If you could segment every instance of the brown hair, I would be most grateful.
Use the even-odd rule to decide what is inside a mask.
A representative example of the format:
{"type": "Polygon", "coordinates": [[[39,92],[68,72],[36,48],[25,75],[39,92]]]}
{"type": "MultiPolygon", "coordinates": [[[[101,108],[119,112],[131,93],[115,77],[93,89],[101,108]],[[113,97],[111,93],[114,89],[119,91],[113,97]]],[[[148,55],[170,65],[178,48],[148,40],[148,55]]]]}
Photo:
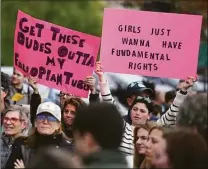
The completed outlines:
{"type": "Polygon", "coordinates": [[[137,134],[138,130],[142,128],[148,131],[148,132],[154,127],[157,125],[155,122],[147,122],[147,123],[139,125],[140,126],[135,127],[134,132],[134,141],[133,139],[134,143],[134,166],[135,168],[139,168],[143,161],[145,156],[141,154],[138,153],[136,147],[137,138],[137,134]]]}
{"type": "Polygon", "coordinates": [[[171,167],[174,169],[185,168],[193,169],[198,168],[203,169],[208,168],[208,164],[207,159],[208,155],[206,154],[208,153],[207,149],[207,145],[205,141],[201,135],[196,133],[190,132],[186,130],[176,130],[176,131],[168,133],[164,133],[164,137],[167,143],[167,152],[171,167]]]}
{"type": "MultiPolygon", "coordinates": [[[[153,130],[157,129],[155,130],[159,130],[163,133],[170,133],[171,130],[172,132],[173,127],[171,126],[166,126],[157,125],[153,126],[149,131],[149,135],[153,130]]],[[[148,169],[153,168],[152,163],[151,165],[151,160],[147,158],[144,157],[144,160],[142,161],[140,166],[138,167],[148,169]]]]}
{"type": "Polygon", "coordinates": [[[78,97],[73,97],[69,99],[67,99],[65,100],[64,105],[62,111],[63,113],[63,111],[66,107],[66,106],[70,104],[71,105],[75,106],[76,110],[84,105],[84,103],[82,99],[78,97]]]}

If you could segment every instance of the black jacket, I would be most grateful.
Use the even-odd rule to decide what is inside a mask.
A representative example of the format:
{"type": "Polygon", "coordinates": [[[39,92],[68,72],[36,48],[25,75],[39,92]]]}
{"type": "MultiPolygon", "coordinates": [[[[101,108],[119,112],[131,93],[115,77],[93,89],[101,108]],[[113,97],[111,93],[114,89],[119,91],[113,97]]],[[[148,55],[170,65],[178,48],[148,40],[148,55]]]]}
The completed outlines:
{"type": "Polygon", "coordinates": [[[56,134],[57,135],[45,136],[39,135],[37,132],[35,135],[34,143],[32,144],[28,144],[28,142],[26,139],[23,145],[21,145],[21,152],[25,166],[26,168],[30,162],[30,160],[32,160],[35,154],[39,152],[39,150],[41,150],[44,146],[44,148],[49,147],[61,148],[70,152],[74,151],[73,150],[73,148],[72,144],[65,135],[64,133],[56,134]]]}

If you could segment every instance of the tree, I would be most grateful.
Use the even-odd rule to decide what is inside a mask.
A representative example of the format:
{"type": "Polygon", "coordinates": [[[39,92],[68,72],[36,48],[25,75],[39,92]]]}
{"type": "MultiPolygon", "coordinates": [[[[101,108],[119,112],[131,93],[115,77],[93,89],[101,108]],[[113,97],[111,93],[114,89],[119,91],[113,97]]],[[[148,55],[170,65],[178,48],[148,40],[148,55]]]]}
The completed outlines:
{"type": "Polygon", "coordinates": [[[27,0],[17,1],[10,1],[6,0],[1,2],[1,14],[2,18],[1,23],[1,28],[2,56],[1,54],[2,61],[2,65],[6,65],[11,66],[12,64],[13,56],[14,34],[16,22],[17,13],[18,9],[38,19],[44,20],[52,23],[85,33],[91,34],[97,36],[101,36],[102,22],[102,16],[104,7],[104,3],[101,1],[89,1],[85,0],[63,1],[56,0],[56,1],[52,0],[42,1],[31,1],[27,0]]]}

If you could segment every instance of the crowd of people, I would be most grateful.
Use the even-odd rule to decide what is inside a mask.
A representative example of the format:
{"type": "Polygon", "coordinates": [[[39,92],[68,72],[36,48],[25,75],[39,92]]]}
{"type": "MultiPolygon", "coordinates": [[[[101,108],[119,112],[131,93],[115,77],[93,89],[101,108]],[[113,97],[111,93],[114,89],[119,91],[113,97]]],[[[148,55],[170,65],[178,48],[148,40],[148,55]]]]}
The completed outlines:
{"type": "Polygon", "coordinates": [[[96,79],[92,76],[86,77],[85,82],[90,88],[89,101],[87,105],[80,97],[67,93],[61,91],[59,95],[60,99],[58,104],[49,100],[45,101],[42,99],[38,89],[37,79],[26,77],[15,68],[11,77],[1,71],[1,168],[9,169],[18,168],[105,168],[127,168],[131,167],[143,169],[164,168],[178,169],[187,168],[208,168],[207,155],[207,97],[206,93],[192,93],[191,89],[198,77],[191,76],[184,80],[180,80],[178,85],[175,91],[168,91],[167,93],[155,92],[152,88],[148,87],[142,82],[134,82],[128,85],[124,98],[127,109],[126,115],[122,116],[117,104],[112,95],[109,85],[102,68],[101,62],[97,62],[94,72],[98,77],[99,92],[96,86],[96,79]],[[131,160],[132,166],[127,163],[127,158],[131,156],[131,160]],[[156,95],[153,100],[152,94],[156,95]]]}

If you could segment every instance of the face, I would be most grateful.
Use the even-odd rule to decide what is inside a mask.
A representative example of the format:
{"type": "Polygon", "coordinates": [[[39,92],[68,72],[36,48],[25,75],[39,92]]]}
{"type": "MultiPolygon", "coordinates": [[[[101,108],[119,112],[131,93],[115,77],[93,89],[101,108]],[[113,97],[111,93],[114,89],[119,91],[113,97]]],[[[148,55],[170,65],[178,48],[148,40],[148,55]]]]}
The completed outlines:
{"type": "Polygon", "coordinates": [[[158,144],[154,146],[153,153],[152,164],[157,168],[171,168],[169,164],[168,156],[166,151],[167,145],[167,144],[165,140],[166,139],[161,139],[158,143],[158,144]]]}
{"type": "Polygon", "coordinates": [[[63,116],[65,124],[71,126],[73,122],[75,117],[76,107],[70,104],[68,104],[65,108],[63,114],[63,116]]]}
{"type": "Polygon", "coordinates": [[[137,139],[136,144],[137,152],[140,154],[145,154],[146,150],[146,145],[148,138],[148,131],[146,129],[142,128],[140,128],[139,130],[138,128],[137,135],[137,139]]]}
{"type": "Polygon", "coordinates": [[[163,136],[162,138],[163,133],[162,131],[157,129],[153,129],[149,135],[148,140],[146,146],[146,156],[148,159],[152,159],[153,153],[155,148],[158,144],[163,138],[163,136]]]}
{"type": "Polygon", "coordinates": [[[137,103],[132,107],[131,114],[132,124],[135,126],[141,124],[143,124],[148,120],[149,116],[149,112],[145,104],[143,103],[137,103]]]}
{"type": "Polygon", "coordinates": [[[5,115],[5,116],[3,120],[3,123],[4,131],[6,135],[15,136],[21,134],[22,130],[25,129],[26,125],[26,122],[24,120],[20,119],[20,115],[18,111],[11,111],[9,112],[5,115]]]}
{"type": "Polygon", "coordinates": [[[51,135],[55,133],[59,128],[60,130],[60,125],[61,125],[55,117],[48,113],[42,113],[36,116],[36,125],[38,133],[42,134],[43,135],[51,135]]]}
{"type": "Polygon", "coordinates": [[[20,72],[14,69],[13,74],[11,77],[11,82],[16,85],[16,84],[20,84],[24,82],[24,75],[20,72]]]}

